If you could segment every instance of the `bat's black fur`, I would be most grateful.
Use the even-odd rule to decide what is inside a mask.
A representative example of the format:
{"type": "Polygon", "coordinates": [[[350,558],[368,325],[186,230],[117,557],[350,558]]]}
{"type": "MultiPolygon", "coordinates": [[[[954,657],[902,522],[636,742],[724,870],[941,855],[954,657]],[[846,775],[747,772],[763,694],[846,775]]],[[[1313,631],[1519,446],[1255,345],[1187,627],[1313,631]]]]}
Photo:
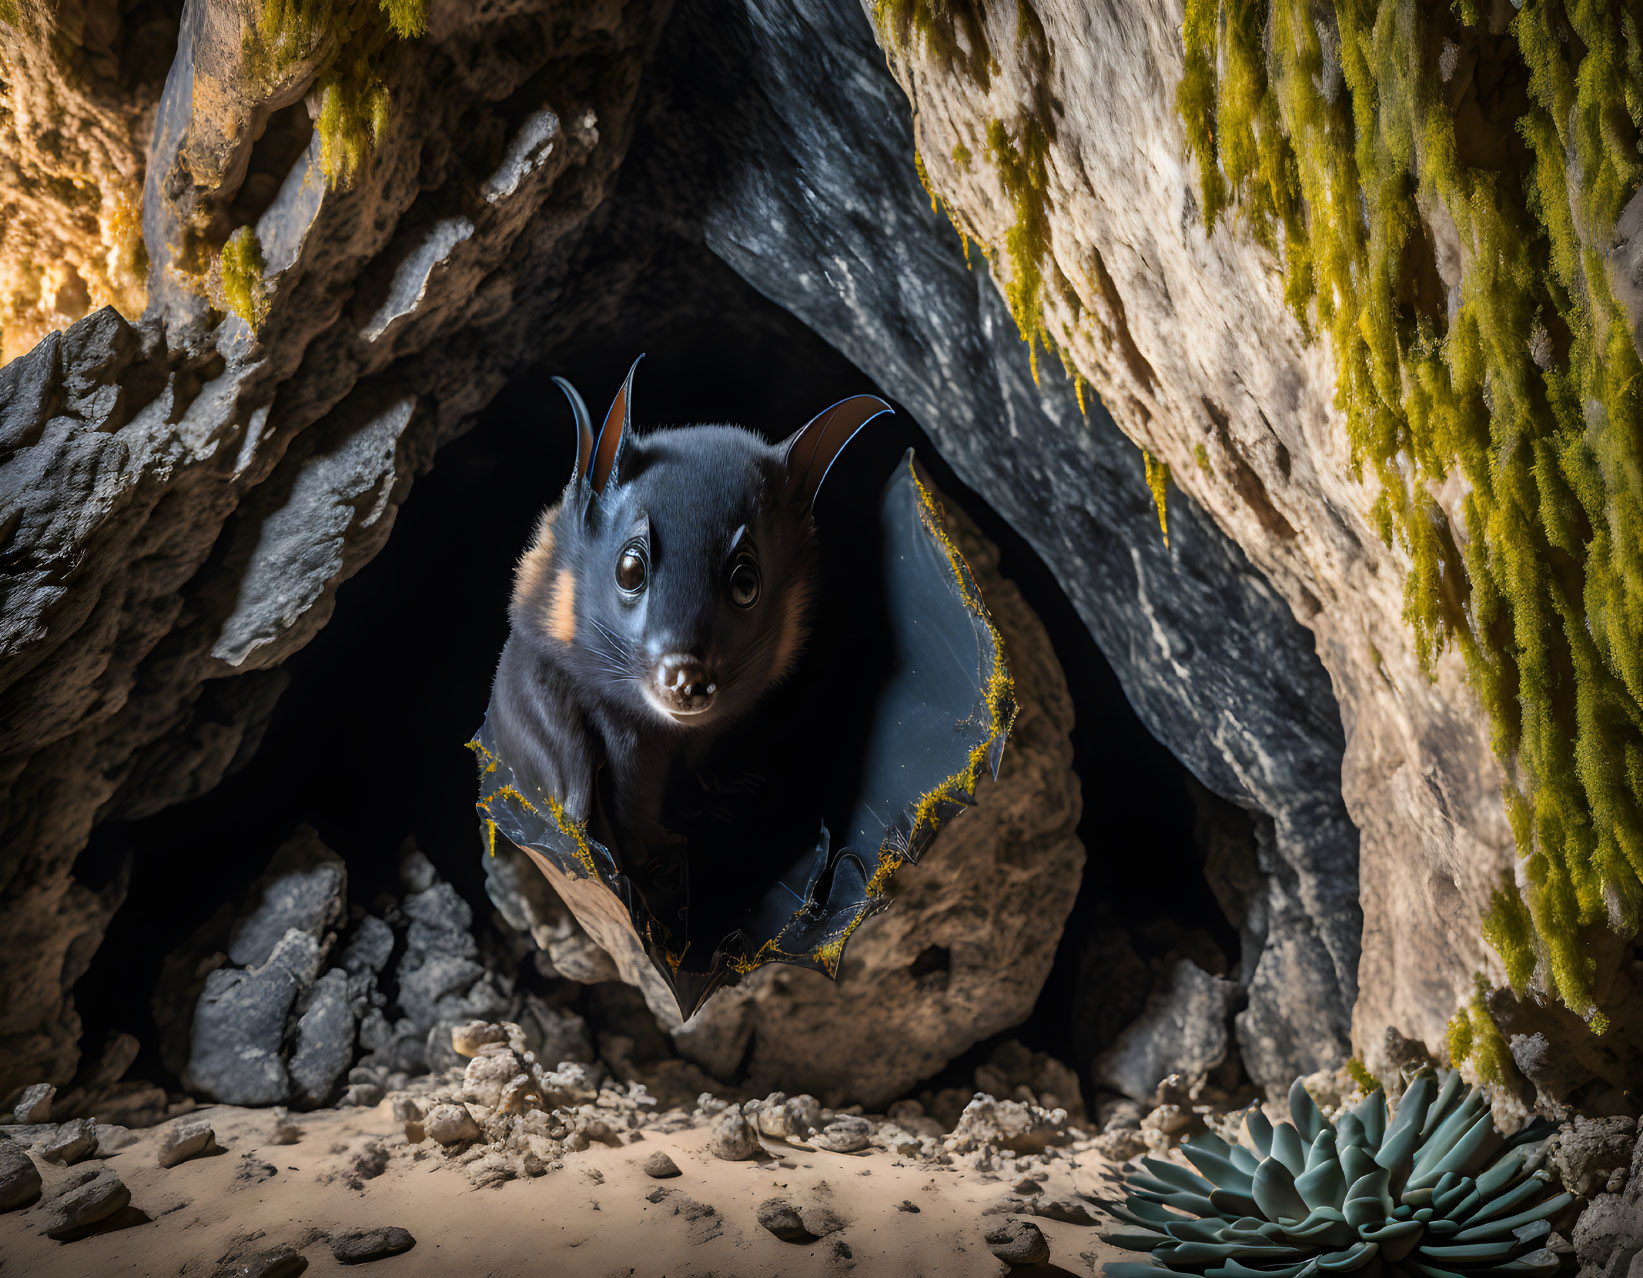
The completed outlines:
{"type": "Polygon", "coordinates": [[[494,680],[489,714],[499,751],[522,781],[559,801],[572,819],[587,821],[598,807],[616,845],[633,854],[669,841],[660,806],[673,765],[698,755],[723,727],[752,706],[789,671],[803,646],[816,567],[810,502],[833,457],[859,426],[886,407],[868,396],[843,402],[779,445],[735,426],[697,426],[635,436],[627,429],[632,370],[596,440],[581,399],[564,382],[581,434],[577,468],[558,503],[544,513],[517,570],[509,613],[511,629],[494,680]]]}

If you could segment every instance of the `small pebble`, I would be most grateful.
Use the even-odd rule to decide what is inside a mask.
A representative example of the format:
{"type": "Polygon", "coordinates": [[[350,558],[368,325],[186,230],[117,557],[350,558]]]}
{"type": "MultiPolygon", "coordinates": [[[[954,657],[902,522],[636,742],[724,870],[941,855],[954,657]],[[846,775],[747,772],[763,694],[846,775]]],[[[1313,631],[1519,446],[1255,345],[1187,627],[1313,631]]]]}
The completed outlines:
{"type": "Polygon", "coordinates": [[[8,1211],[33,1201],[39,1194],[42,1182],[40,1174],[28,1152],[14,1141],[0,1138],[0,1211],[8,1211]]]}
{"type": "Polygon", "coordinates": [[[209,1120],[202,1115],[188,1115],[172,1123],[162,1135],[161,1145],[157,1161],[161,1167],[170,1168],[201,1154],[214,1142],[214,1132],[209,1120]]]}
{"type": "Polygon", "coordinates": [[[66,1183],[44,1206],[40,1221],[47,1236],[61,1240],[108,1218],[130,1204],[130,1192],[114,1171],[104,1168],[83,1172],[66,1183]]]}
{"type": "Polygon", "coordinates": [[[667,1153],[659,1150],[651,1154],[644,1162],[643,1169],[646,1174],[655,1179],[667,1179],[681,1175],[680,1169],[667,1153]]]}
{"type": "Polygon", "coordinates": [[[762,1202],[757,1209],[757,1222],[774,1236],[783,1241],[793,1243],[806,1243],[814,1240],[816,1236],[807,1229],[797,1209],[784,1199],[774,1198],[762,1202]]]}
{"type": "Polygon", "coordinates": [[[50,1121],[50,1109],[55,1096],[55,1087],[44,1082],[27,1087],[14,1107],[13,1114],[14,1120],[19,1123],[30,1124],[44,1123],[50,1121]]]}
{"type": "Polygon", "coordinates": [[[1034,1195],[1042,1192],[1042,1185],[1029,1178],[1024,1178],[1013,1187],[1013,1193],[1024,1195],[1034,1195]]]}
{"type": "Polygon", "coordinates": [[[985,1240],[991,1253],[1011,1266],[1025,1266],[1043,1263],[1049,1260],[1050,1248],[1039,1227],[1027,1221],[1011,1220],[986,1232],[985,1240]]]}
{"type": "Polygon", "coordinates": [[[897,1210],[906,1213],[919,1214],[920,1208],[909,1200],[904,1200],[897,1205],[897,1210]]]}
{"type": "Polygon", "coordinates": [[[333,1256],[342,1264],[359,1264],[399,1254],[411,1249],[416,1244],[413,1236],[403,1228],[391,1226],[342,1234],[331,1239],[330,1246],[333,1256]]]}

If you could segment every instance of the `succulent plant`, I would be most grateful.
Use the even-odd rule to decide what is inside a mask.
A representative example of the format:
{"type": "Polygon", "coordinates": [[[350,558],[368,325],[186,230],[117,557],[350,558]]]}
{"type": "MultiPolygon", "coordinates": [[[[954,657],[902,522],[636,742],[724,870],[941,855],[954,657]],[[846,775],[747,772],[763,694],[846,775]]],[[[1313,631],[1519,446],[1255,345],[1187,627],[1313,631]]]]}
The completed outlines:
{"type": "Polygon", "coordinates": [[[1330,1123],[1298,1080],[1288,1095],[1293,1122],[1274,1124],[1253,1107],[1237,1146],[1208,1133],[1184,1142],[1180,1150],[1197,1171],[1156,1159],[1142,1159],[1147,1172],[1126,1176],[1127,1204],[1114,1212],[1131,1227],[1104,1235],[1107,1241],[1128,1250],[1152,1252],[1152,1262],[1109,1263],[1104,1278],[1153,1278],[1166,1273],[1191,1273],[1213,1278],[1324,1278],[1333,1272],[1418,1278],[1536,1278],[1556,1271],[1558,1260],[1543,1244],[1553,1216],[1572,1201],[1572,1194],[1555,1192],[1548,1171],[1527,1169],[1531,1143],[1550,1134],[1539,1120],[1510,1137],[1497,1130],[1484,1097],[1452,1072],[1417,1074],[1392,1112],[1379,1088],[1330,1123]]]}

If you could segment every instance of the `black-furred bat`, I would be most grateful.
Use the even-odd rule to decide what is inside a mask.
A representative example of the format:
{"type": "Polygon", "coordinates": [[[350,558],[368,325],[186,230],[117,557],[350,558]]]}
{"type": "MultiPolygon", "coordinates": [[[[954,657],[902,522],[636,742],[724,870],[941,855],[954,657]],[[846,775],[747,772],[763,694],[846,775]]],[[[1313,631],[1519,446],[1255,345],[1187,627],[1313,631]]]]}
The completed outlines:
{"type": "Polygon", "coordinates": [[[811,505],[832,461],[860,428],[889,407],[874,396],[855,396],[829,408],[785,441],[773,445],[740,426],[704,425],[637,435],[630,429],[632,368],[596,435],[585,404],[567,381],[555,379],[571,403],[579,436],[576,467],[557,504],[545,511],[517,568],[509,612],[510,632],[496,671],[488,715],[498,751],[522,782],[557,800],[572,819],[585,822],[597,811],[631,866],[675,839],[663,819],[663,798],[671,768],[700,754],[725,726],[760,700],[791,669],[805,642],[817,565],[811,505]]]}

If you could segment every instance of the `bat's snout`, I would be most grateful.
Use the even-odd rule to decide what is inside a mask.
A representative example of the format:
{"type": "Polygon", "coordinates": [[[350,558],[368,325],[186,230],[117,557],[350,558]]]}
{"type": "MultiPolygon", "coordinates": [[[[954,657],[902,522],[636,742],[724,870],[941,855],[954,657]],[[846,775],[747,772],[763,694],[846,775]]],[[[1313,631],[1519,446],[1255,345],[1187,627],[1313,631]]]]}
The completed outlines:
{"type": "Polygon", "coordinates": [[[671,653],[657,663],[653,671],[652,690],[657,701],[672,714],[682,716],[699,714],[711,708],[718,690],[717,677],[712,668],[694,656],[671,653]]]}

